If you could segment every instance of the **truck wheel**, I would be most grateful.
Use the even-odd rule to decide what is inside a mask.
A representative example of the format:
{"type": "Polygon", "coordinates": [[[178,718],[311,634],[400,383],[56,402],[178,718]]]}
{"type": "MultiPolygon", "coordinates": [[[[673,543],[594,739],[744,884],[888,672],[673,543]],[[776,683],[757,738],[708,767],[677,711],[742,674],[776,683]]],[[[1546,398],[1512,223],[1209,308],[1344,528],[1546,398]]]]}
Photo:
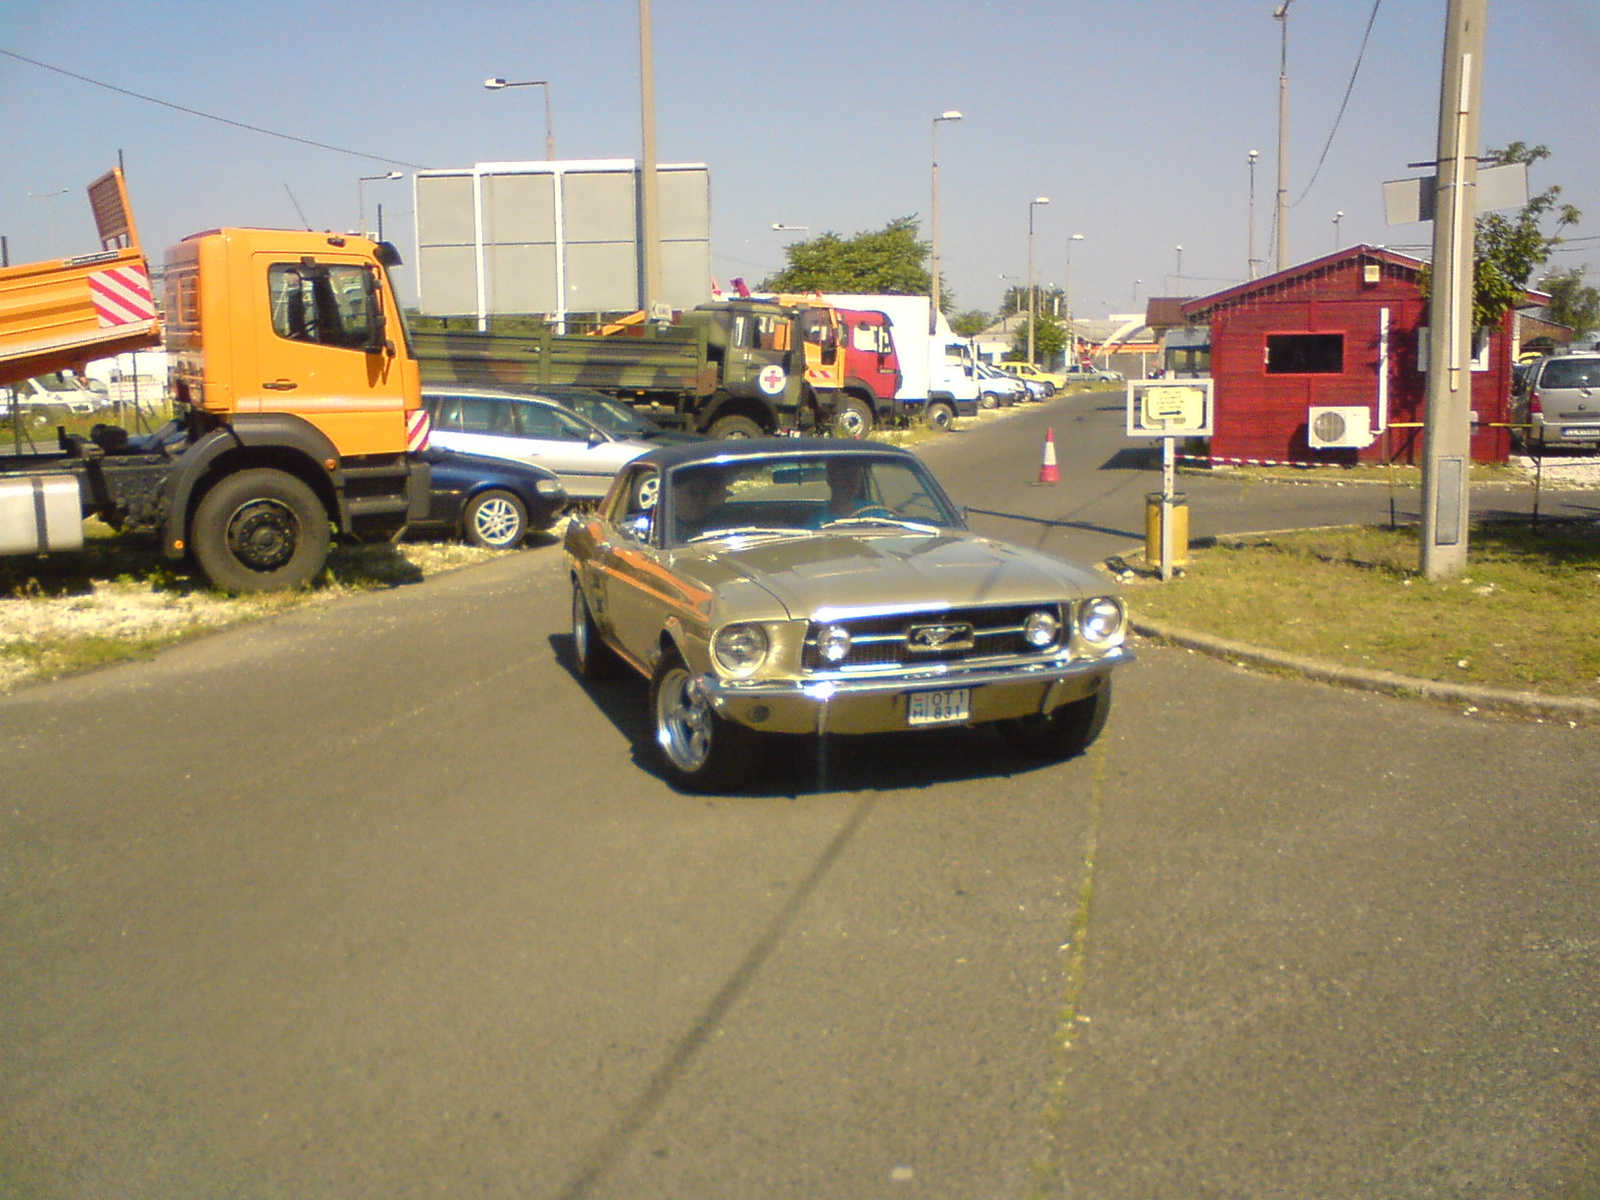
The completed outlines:
{"type": "Polygon", "coordinates": [[[476,495],[466,506],[462,524],[465,540],[472,545],[493,550],[507,550],[520,545],[527,531],[526,509],[520,500],[510,492],[498,489],[491,489],[476,495]]]}
{"type": "Polygon", "coordinates": [[[295,476],[273,469],[250,469],[224,478],[205,495],[195,511],[191,533],[192,551],[202,572],[216,588],[233,592],[287,591],[308,585],[325,564],[331,538],[328,515],[310,487],[295,476]]]}
{"type": "Polygon", "coordinates": [[[847,395],[840,398],[834,417],[833,426],[835,435],[855,440],[865,439],[873,428],[874,421],[872,407],[857,397],[847,395]]]}
{"type": "Polygon", "coordinates": [[[710,437],[720,439],[737,439],[758,438],[764,436],[764,430],[751,418],[736,414],[722,417],[712,423],[708,431],[710,437]]]}
{"type": "Polygon", "coordinates": [[[924,419],[928,426],[939,432],[947,432],[952,430],[956,414],[952,406],[944,401],[932,401],[926,405],[924,419]]]}

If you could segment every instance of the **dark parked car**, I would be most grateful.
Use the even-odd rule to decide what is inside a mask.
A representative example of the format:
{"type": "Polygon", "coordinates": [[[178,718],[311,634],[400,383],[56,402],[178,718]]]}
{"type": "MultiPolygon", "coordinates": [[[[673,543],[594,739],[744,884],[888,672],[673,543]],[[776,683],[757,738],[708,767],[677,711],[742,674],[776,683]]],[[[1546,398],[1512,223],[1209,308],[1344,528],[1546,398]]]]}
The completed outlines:
{"type": "Polygon", "coordinates": [[[472,545],[498,550],[516,548],[530,530],[546,530],[555,524],[568,509],[568,497],[558,477],[546,469],[512,460],[459,453],[434,447],[422,453],[431,470],[430,509],[427,519],[412,526],[422,531],[444,529],[472,545]]]}

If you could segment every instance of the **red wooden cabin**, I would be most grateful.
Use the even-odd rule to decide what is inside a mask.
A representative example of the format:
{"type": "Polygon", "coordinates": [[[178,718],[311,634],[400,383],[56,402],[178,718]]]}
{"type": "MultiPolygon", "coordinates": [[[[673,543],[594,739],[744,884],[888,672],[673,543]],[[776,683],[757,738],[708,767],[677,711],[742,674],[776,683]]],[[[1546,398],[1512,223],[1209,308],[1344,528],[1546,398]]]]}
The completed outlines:
{"type": "MultiPolygon", "coordinates": [[[[1211,461],[1343,464],[1421,460],[1426,384],[1426,342],[1419,343],[1428,309],[1418,287],[1421,261],[1383,249],[1361,245],[1183,304],[1183,316],[1192,325],[1210,325],[1210,370],[1214,382],[1214,434],[1210,440],[1211,461]]],[[[1511,448],[1508,428],[1514,314],[1508,314],[1473,364],[1473,461],[1505,462],[1511,448]]]]}

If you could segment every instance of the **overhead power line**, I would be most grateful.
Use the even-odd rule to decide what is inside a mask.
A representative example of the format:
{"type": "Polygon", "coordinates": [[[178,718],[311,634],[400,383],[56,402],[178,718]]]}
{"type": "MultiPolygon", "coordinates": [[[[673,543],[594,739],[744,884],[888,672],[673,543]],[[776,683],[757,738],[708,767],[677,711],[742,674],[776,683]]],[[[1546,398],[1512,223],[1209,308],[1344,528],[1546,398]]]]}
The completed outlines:
{"type": "Polygon", "coordinates": [[[264,128],[140,93],[77,73],[0,47],[0,55],[109,91],[172,110],[258,134],[375,162],[421,170],[426,166],[387,156],[353,150],[264,128]]]}
{"type": "Polygon", "coordinates": [[[1320,173],[1339,128],[1363,61],[1374,23],[1382,0],[1374,0],[1358,54],[1332,127],[1312,175],[1300,197],[1289,207],[1298,207],[1306,198],[1320,173]]]}

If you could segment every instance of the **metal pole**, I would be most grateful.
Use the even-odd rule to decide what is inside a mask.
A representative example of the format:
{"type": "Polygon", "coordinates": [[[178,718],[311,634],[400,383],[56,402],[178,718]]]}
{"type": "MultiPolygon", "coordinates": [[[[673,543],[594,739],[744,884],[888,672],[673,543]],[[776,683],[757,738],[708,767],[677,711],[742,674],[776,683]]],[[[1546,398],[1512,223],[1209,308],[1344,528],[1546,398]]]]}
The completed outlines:
{"type": "Polygon", "coordinates": [[[1249,178],[1249,218],[1247,272],[1248,279],[1253,280],[1257,277],[1256,210],[1255,170],[1259,152],[1253,149],[1248,154],[1249,178]]]}
{"type": "Polygon", "coordinates": [[[1030,365],[1035,365],[1036,290],[1034,280],[1034,211],[1037,206],[1049,203],[1049,197],[1037,197],[1029,203],[1028,257],[1028,295],[1029,319],[1027,345],[1027,360],[1030,365]]]}
{"type": "Polygon", "coordinates": [[[1478,118],[1487,0],[1449,0],[1440,100],[1429,341],[1423,489],[1421,572],[1432,581],[1458,575],[1465,569],[1468,543],[1468,475],[1471,458],[1471,387],[1473,267],[1478,118]]]}
{"type": "Polygon", "coordinates": [[[1285,0],[1274,16],[1280,23],[1280,66],[1278,96],[1278,125],[1276,213],[1275,217],[1276,267],[1280,272],[1288,266],[1287,227],[1287,51],[1288,11],[1294,0],[1285,0]]]}
{"type": "Polygon", "coordinates": [[[1065,363],[1077,363],[1075,322],[1073,314],[1072,279],[1072,247],[1074,242],[1084,240],[1084,234],[1071,234],[1067,242],[1066,269],[1066,312],[1067,330],[1065,363]]]}
{"type": "Polygon", "coordinates": [[[937,134],[940,123],[960,121],[963,115],[957,110],[948,110],[932,120],[931,143],[931,246],[930,250],[931,270],[929,321],[929,335],[937,333],[937,323],[941,302],[939,242],[939,198],[937,148],[937,134]]]}
{"type": "Polygon", "coordinates": [[[661,297],[658,191],[655,140],[655,121],[653,91],[653,63],[650,0],[639,0],[639,21],[641,66],[642,156],[641,166],[642,180],[643,293],[641,306],[648,315],[661,297]]]}

